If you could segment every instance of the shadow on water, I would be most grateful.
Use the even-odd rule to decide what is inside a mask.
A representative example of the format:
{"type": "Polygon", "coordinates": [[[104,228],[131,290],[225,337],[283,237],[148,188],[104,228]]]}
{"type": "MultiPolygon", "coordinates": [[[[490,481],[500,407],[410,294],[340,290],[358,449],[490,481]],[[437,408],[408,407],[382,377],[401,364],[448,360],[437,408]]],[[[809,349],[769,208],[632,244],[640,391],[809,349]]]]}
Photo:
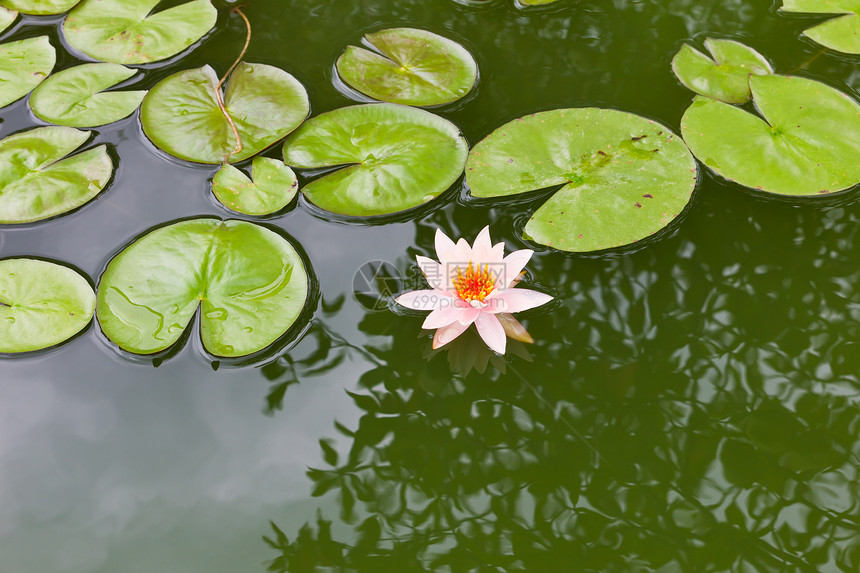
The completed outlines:
{"type": "MultiPolygon", "coordinates": [[[[357,352],[375,366],[363,372],[352,398],[362,414],[356,428],[335,422],[337,438],[321,440],[322,461],[308,472],[313,495],[337,500],[338,515],[323,513],[296,532],[281,530],[277,514],[265,539],[274,550],[270,571],[315,571],[322,567],[354,571],[792,571],[855,570],[860,566],[858,446],[855,439],[860,423],[858,250],[859,206],[838,204],[826,210],[804,210],[775,201],[769,218],[756,218],[761,199],[710,182],[701,207],[692,212],[685,237],[670,237],[652,249],[604,259],[584,259],[539,252],[529,266],[532,275],[557,286],[557,306],[525,318],[528,328],[539,341],[522,356],[452,363],[449,355],[466,351],[428,353],[429,335],[420,332],[420,319],[397,316],[386,310],[367,310],[359,326],[368,341],[359,347],[330,334],[324,312],[313,329],[320,352],[302,364],[289,364],[286,358],[266,368],[274,383],[267,408],[277,410],[292,380],[308,378],[357,352]],[[727,212],[720,193],[738,193],[727,212]]],[[[474,217],[456,221],[439,212],[417,231],[417,251],[432,255],[432,227],[457,228],[464,237],[477,233],[474,217]]],[[[502,213],[493,228],[510,228],[502,213]]],[[[410,266],[405,259],[393,265],[403,272],[410,266]]]]}

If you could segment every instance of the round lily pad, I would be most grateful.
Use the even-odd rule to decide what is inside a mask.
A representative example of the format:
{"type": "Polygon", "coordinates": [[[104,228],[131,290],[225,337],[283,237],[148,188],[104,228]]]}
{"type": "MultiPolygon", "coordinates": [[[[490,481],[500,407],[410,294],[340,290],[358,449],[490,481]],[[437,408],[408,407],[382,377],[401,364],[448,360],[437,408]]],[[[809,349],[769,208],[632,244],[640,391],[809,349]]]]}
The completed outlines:
{"type": "Polygon", "coordinates": [[[389,214],[415,207],[433,199],[450,187],[462,173],[469,147],[455,125],[427,111],[395,104],[369,104],[342,108],[313,117],[287,138],[284,144],[284,161],[293,167],[314,169],[330,167],[341,167],[310,182],[301,190],[311,202],[324,210],[348,216],[371,216],[389,214]]]}
{"type": "Polygon", "coordinates": [[[47,348],[65,341],[81,331],[92,319],[95,306],[95,295],[92,288],[85,278],[72,269],[54,263],[24,258],[0,260],[0,353],[19,353],[47,348]]]}
{"type": "Polygon", "coordinates": [[[10,136],[0,141],[0,223],[11,224],[31,222],[59,215],[79,207],[92,199],[106,186],[112,175],[113,163],[103,145],[66,157],[90,139],[90,132],[77,130],[72,128],[51,126],[34,129],[10,136]]]}
{"type": "Polygon", "coordinates": [[[132,77],[136,72],[119,64],[96,63],[79,65],[62,71],[53,75],[35,89],[29,100],[30,107],[35,115],[45,121],[59,125],[74,127],[94,127],[114,122],[131,115],[141,102],[147,91],[104,91],[132,77]]]}
{"type": "Polygon", "coordinates": [[[68,11],[81,1],[79,0],[0,0],[0,6],[17,11],[23,14],[34,15],[51,15],[60,14],[68,11]]]}
{"type": "Polygon", "coordinates": [[[151,354],[165,350],[176,343],[200,306],[201,337],[207,352],[220,357],[240,357],[265,349],[286,333],[300,315],[308,295],[308,277],[301,257],[288,241],[276,233],[256,224],[235,220],[227,221],[205,218],[178,222],[151,232],[129,245],[108,264],[98,286],[97,319],[105,335],[121,348],[132,353],[151,354]]]}
{"type": "Polygon", "coordinates": [[[798,77],[773,75],[769,76],[753,76],[750,81],[754,102],[762,118],[737,107],[706,98],[697,97],[685,113],[681,121],[682,135],[697,158],[721,176],[751,188],[782,195],[813,195],[830,193],[846,189],[860,183],[860,105],[846,94],[817,81],[798,77]]]}
{"type": "Polygon", "coordinates": [[[224,99],[225,108],[237,128],[243,148],[236,153],[237,143],[232,127],[217,103],[216,91],[219,81],[213,69],[209,66],[183,71],[170,76],[156,85],[144,99],[141,109],[141,120],[145,133],[156,146],[173,156],[193,162],[216,164],[226,162],[232,163],[249,158],[285,137],[303,122],[309,113],[309,103],[306,91],[299,81],[283,70],[263,64],[252,64],[241,62],[229,78],[224,99]]]}
{"type": "Polygon", "coordinates": [[[686,43],[673,58],[672,67],[675,74],[686,87],[701,95],[729,103],[746,103],[751,97],[749,82],[749,75],[766,75],[774,72],[766,58],[751,48],[735,41],[707,38],[704,43],[712,57],[707,56],[686,43]]]}
{"type": "Polygon", "coordinates": [[[535,212],[525,227],[525,235],[536,242],[564,251],[587,252],[622,246],[646,238],[669,224],[688,204],[697,181],[696,162],[682,141],[665,126],[633,114],[614,110],[591,108],[573,108],[542,112],[514,120],[494,131],[471,150],[466,170],[466,180],[474,197],[488,198],[508,196],[558,186],[562,187],[535,212]]]}
{"type": "Polygon", "coordinates": [[[13,10],[8,9],[0,5],[0,32],[2,32],[8,28],[17,18],[18,12],[13,10]]]}
{"type": "Polygon", "coordinates": [[[25,96],[48,77],[54,66],[56,59],[56,53],[47,36],[38,37],[0,44],[0,108],[10,104],[25,96]]]}
{"type": "Polygon", "coordinates": [[[860,4],[855,0],[784,0],[780,9],[784,12],[793,13],[831,15],[837,16],[813,27],[805,31],[804,35],[823,46],[841,52],[851,54],[860,54],[860,4]]]}
{"type": "Polygon", "coordinates": [[[255,157],[252,163],[251,173],[253,180],[232,165],[226,164],[215,174],[212,187],[214,195],[227,208],[240,213],[256,216],[268,215],[284,208],[295,196],[298,190],[298,181],[294,172],[281,161],[263,157],[255,157]]]}
{"type": "Polygon", "coordinates": [[[339,75],[347,84],[364,94],[381,101],[418,106],[428,106],[448,103],[464,97],[476,83],[478,70],[476,62],[470,53],[458,43],[425,30],[409,28],[394,28],[367,34],[363,38],[369,49],[349,45],[336,64],[339,75]]]}
{"type": "Polygon", "coordinates": [[[66,39],[72,47],[99,61],[122,64],[144,64],[169,58],[183,51],[199,40],[214,27],[217,19],[217,11],[208,0],[193,0],[171,8],[153,12],[162,0],[84,0],[69,13],[64,21],[63,30],[66,39]]]}

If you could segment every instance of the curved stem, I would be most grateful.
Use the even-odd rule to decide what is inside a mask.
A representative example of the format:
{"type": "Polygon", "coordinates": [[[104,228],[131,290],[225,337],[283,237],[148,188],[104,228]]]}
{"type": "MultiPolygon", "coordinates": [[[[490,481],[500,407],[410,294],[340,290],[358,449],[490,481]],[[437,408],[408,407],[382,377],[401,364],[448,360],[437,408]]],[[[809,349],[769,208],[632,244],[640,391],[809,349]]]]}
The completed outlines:
{"type": "Polygon", "coordinates": [[[233,64],[219,81],[215,89],[216,101],[219,108],[230,126],[237,144],[231,153],[225,155],[224,163],[227,163],[230,155],[234,155],[242,151],[243,147],[238,129],[233,120],[226,109],[221,91],[222,86],[241,61],[248,49],[252,37],[251,25],[246,15],[242,12],[241,7],[236,7],[231,11],[240,15],[245,22],[246,30],[246,38],[245,43],[239,55],[233,64]]]}

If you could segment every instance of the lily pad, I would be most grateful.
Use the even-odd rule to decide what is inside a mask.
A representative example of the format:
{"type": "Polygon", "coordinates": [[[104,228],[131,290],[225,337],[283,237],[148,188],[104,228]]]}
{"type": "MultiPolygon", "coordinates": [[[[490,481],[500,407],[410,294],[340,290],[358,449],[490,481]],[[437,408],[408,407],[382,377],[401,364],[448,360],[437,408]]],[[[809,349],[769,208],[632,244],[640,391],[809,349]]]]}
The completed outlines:
{"type": "Polygon", "coordinates": [[[685,44],[673,58],[672,67],[675,74],[686,87],[701,95],[729,103],[745,103],[752,97],[749,85],[749,75],[769,75],[774,71],[766,58],[751,48],[735,41],[707,38],[704,43],[712,58],[685,44]]]}
{"type": "Polygon", "coordinates": [[[0,141],[0,223],[11,224],[31,222],[59,215],[79,207],[92,199],[106,186],[112,175],[113,163],[104,145],[67,157],[89,139],[91,133],[70,128],[50,126],[30,130],[10,136],[0,141]]]}
{"type": "Polygon", "coordinates": [[[559,0],[517,0],[518,3],[524,6],[533,6],[549,4],[559,0]]]}
{"type": "Polygon", "coordinates": [[[232,165],[226,164],[217,172],[213,180],[213,192],[218,200],[227,208],[240,213],[257,216],[267,215],[283,209],[295,196],[298,190],[298,181],[294,172],[281,161],[263,157],[255,157],[252,163],[252,174],[253,180],[232,165]]]}
{"type": "Polygon", "coordinates": [[[34,15],[54,15],[66,12],[73,8],[81,0],[0,0],[0,6],[10,10],[14,10],[23,14],[34,15]]]}
{"type": "Polygon", "coordinates": [[[478,69],[477,64],[471,54],[459,44],[451,40],[425,30],[410,28],[394,28],[366,34],[363,39],[374,51],[362,47],[348,46],[345,52],[338,58],[336,66],[340,77],[349,85],[360,92],[380,101],[418,106],[439,105],[455,101],[465,96],[476,85],[478,69]]]}
{"type": "Polygon", "coordinates": [[[775,75],[750,77],[753,100],[762,118],[737,107],[698,96],[681,120],[682,135],[696,157],[722,177],[759,190],[784,195],[815,195],[840,191],[860,183],[860,105],[846,94],[819,82],[805,78],[775,75]]]}
{"type": "Polygon", "coordinates": [[[293,167],[315,169],[340,166],[306,185],[302,192],[313,203],[324,210],[348,216],[373,216],[393,213],[415,207],[433,199],[450,187],[462,173],[468,151],[468,145],[455,125],[427,111],[395,104],[369,104],[343,108],[322,114],[309,120],[284,142],[284,161],[293,167]]]}
{"type": "Polygon", "coordinates": [[[696,162],[682,141],[666,127],[658,123],[626,112],[593,108],[573,108],[542,112],[514,120],[494,131],[471,150],[465,177],[473,196],[485,198],[509,196],[557,186],[562,187],[535,212],[525,227],[525,235],[536,242],[564,251],[589,252],[630,244],[650,236],[670,223],[688,204],[697,181],[696,162]]]}
{"type": "Polygon", "coordinates": [[[851,54],[860,54],[860,4],[855,0],[784,0],[781,11],[793,13],[832,15],[838,16],[815,26],[805,31],[804,35],[825,47],[841,52],[851,54]]]}
{"type": "Polygon", "coordinates": [[[16,20],[18,13],[17,11],[11,10],[4,7],[0,6],[0,32],[3,32],[5,30],[16,20]]]}
{"type": "Polygon", "coordinates": [[[122,349],[139,354],[151,354],[165,350],[177,341],[197,311],[201,307],[200,325],[203,345],[210,354],[225,357],[239,357],[263,350],[282,336],[299,317],[308,295],[308,277],[301,257],[290,243],[279,235],[259,225],[238,220],[226,221],[206,218],[179,222],[150,232],[127,247],[110,262],[101,278],[98,289],[97,319],[105,335],[122,349]]]}
{"type": "Polygon", "coordinates": [[[24,258],[0,260],[0,353],[19,353],[47,348],[65,341],[81,331],[92,319],[95,306],[95,295],[92,288],[85,278],[72,269],[54,263],[24,258]]]}
{"type": "Polygon", "coordinates": [[[238,65],[228,81],[224,102],[226,110],[234,122],[240,136],[242,147],[237,153],[237,142],[229,122],[218,105],[216,92],[219,81],[213,69],[209,66],[183,71],[170,76],[156,85],[144,99],[141,109],[141,120],[145,133],[156,146],[175,157],[199,163],[237,162],[253,156],[283,138],[301,124],[309,114],[309,101],[304,87],[290,74],[271,65],[242,63],[238,65]]]}
{"type": "Polygon", "coordinates": [[[74,127],[94,127],[114,122],[131,115],[140,104],[147,91],[104,91],[132,77],[136,72],[119,64],[98,63],[78,65],[55,74],[35,89],[29,100],[30,107],[35,115],[45,121],[59,125],[74,127]]]}
{"type": "Polygon", "coordinates": [[[0,108],[10,104],[25,96],[48,77],[54,66],[56,59],[56,53],[47,36],[41,36],[33,38],[0,44],[0,108]]]}
{"type": "Polygon", "coordinates": [[[170,58],[186,49],[199,40],[214,27],[217,19],[217,11],[208,0],[195,0],[164,10],[152,13],[161,0],[84,0],[69,13],[64,21],[63,30],[66,39],[72,47],[99,61],[129,65],[150,63],[170,58]]]}

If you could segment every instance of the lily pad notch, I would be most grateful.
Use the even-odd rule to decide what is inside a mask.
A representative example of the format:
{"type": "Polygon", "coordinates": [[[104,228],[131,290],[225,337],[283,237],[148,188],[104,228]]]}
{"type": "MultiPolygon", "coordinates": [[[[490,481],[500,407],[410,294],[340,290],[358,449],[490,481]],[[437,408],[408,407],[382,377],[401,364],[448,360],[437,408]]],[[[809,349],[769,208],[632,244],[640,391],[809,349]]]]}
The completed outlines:
{"type": "Polygon", "coordinates": [[[457,42],[425,30],[410,28],[392,28],[366,34],[363,39],[365,47],[349,46],[336,62],[336,68],[341,79],[352,88],[378,101],[415,106],[435,106],[453,102],[466,96],[476,85],[478,78],[478,66],[472,54],[457,42]]]}
{"type": "Polygon", "coordinates": [[[698,170],[695,160],[681,139],[662,124],[627,112],[596,108],[571,108],[541,112],[513,120],[491,133],[471,150],[466,168],[466,182],[473,197],[482,198],[506,197],[559,186],[558,190],[534,212],[523,230],[525,238],[558,250],[573,252],[590,252],[620,247],[645,239],[669,225],[686,207],[698,182],[698,170]]]}
{"type": "Polygon", "coordinates": [[[187,49],[209,32],[215,25],[218,13],[209,0],[192,0],[180,5],[153,13],[161,0],[84,0],[66,15],[63,25],[63,34],[71,46],[97,61],[127,65],[139,65],[160,61],[171,57],[187,49]]]}
{"type": "Polygon", "coordinates": [[[698,94],[729,103],[745,103],[752,98],[748,80],[751,75],[767,75],[773,73],[773,68],[766,58],[753,49],[733,40],[706,38],[704,44],[710,54],[710,57],[697,50],[688,44],[684,44],[672,59],[672,69],[676,76],[684,86],[698,94]]]}
{"type": "Polygon", "coordinates": [[[803,35],[815,42],[827,48],[843,53],[855,55],[860,54],[860,3],[853,0],[784,0],[780,9],[783,13],[808,14],[814,14],[833,17],[804,31],[803,35]]]}
{"type": "Polygon", "coordinates": [[[229,77],[222,99],[219,78],[210,66],[181,71],[166,78],[153,87],[144,99],[141,108],[141,121],[145,134],[158,148],[175,157],[192,162],[210,164],[233,163],[250,158],[274,144],[296,129],[308,116],[310,109],[307,93],[301,83],[288,73],[273,66],[240,62],[229,77]],[[236,133],[242,145],[237,144],[236,133]],[[219,100],[223,100],[223,112],[219,100]]]}
{"type": "Polygon", "coordinates": [[[137,239],[110,261],[99,282],[96,315],[103,333],[122,350],[137,354],[153,355],[172,348],[200,309],[200,334],[204,349],[214,357],[239,358],[263,351],[287,333],[302,316],[311,291],[311,270],[294,244],[277,233],[262,226],[244,221],[201,218],[177,222],[150,232],[137,239]]]}
{"type": "Polygon", "coordinates": [[[285,163],[295,168],[314,170],[332,168],[305,185],[301,192],[311,203],[328,212],[349,217],[372,217],[398,213],[427,203],[451,187],[462,174],[468,151],[468,144],[455,124],[424,110],[397,104],[380,103],[345,107],[311,118],[285,140],[283,150],[285,163]]]}
{"type": "Polygon", "coordinates": [[[105,144],[71,155],[90,138],[91,132],[78,130],[70,127],[50,126],[33,129],[12,135],[0,141],[0,224],[17,224],[38,221],[63,214],[82,206],[97,196],[107,185],[112,177],[114,166],[105,144]]]}

